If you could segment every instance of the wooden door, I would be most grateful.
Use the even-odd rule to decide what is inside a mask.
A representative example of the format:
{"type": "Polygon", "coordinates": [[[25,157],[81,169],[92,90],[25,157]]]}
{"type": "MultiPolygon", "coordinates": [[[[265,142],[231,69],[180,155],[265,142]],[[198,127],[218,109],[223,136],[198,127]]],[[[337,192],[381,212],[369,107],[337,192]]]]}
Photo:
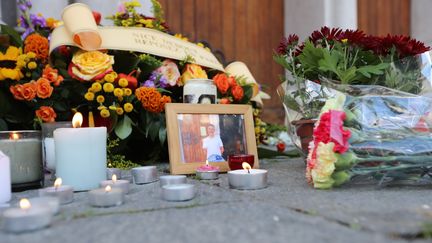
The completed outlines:
{"type": "Polygon", "coordinates": [[[410,35],[410,12],[411,0],[358,0],[358,24],[359,28],[369,34],[384,36],[388,34],[410,35]]]}
{"type": "Polygon", "coordinates": [[[272,98],[264,103],[265,107],[263,115],[264,120],[271,122],[278,122],[282,123],[284,115],[281,103],[275,91],[279,83],[279,76],[283,74],[283,70],[272,59],[273,51],[284,34],[283,23],[283,0],[264,1],[260,0],[159,0],[165,12],[166,20],[172,33],[181,33],[194,42],[205,41],[211,45],[212,50],[219,50],[224,54],[226,62],[239,61],[246,63],[257,81],[264,86],[272,98]]]}

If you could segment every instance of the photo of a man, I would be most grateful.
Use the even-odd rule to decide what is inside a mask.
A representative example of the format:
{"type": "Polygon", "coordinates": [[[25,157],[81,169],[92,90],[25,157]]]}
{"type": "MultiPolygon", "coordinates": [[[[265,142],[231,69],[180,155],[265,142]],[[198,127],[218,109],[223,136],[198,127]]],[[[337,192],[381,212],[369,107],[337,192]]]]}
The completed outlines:
{"type": "Polygon", "coordinates": [[[207,133],[208,136],[203,139],[202,143],[202,147],[205,151],[207,160],[210,162],[224,161],[224,159],[222,155],[224,151],[223,143],[220,137],[220,136],[215,134],[215,127],[213,124],[209,124],[206,129],[207,133]]]}

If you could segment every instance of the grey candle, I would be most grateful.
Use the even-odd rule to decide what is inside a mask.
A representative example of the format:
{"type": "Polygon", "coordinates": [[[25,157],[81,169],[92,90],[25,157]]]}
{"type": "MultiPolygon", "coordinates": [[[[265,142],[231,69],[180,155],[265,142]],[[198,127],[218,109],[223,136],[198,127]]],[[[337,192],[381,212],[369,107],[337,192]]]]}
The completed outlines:
{"type": "Polygon", "coordinates": [[[117,177],[114,173],[112,176],[112,180],[105,180],[100,182],[100,187],[103,188],[104,188],[109,185],[113,188],[118,188],[122,189],[125,194],[128,194],[129,190],[129,186],[130,182],[127,180],[117,180],[117,177]]]}
{"type": "Polygon", "coordinates": [[[33,231],[39,229],[47,227],[51,223],[52,217],[52,213],[49,207],[43,206],[31,206],[29,200],[25,199],[21,199],[20,204],[20,208],[12,208],[7,210],[3,213],[4,229],[9,232],[18,233],[29,231],[33,231]]]}
{"type": "Polygon", "coordinates": [[[195,186],[191,184],[177,184],[173,185],[166,185],[162,187],[162,197],[164,200],[171,201],[185,201],[190,200],[194,198],[196,193],[195,186]]]}
{"type": "Polygon", "coordinates": [[[132,175],[134,179],[135,184],[142,184],[151,183],[157,181],[157,173],[156,166],[143,166],[141,167],[137,167],[132,169],[132,175]]]}
{"type": "Polygon", "coordinates": [[[161,187],[167,185],[182,184],[186,184],[186,176],[184,175],[163,175],[165,176],[160,176],[160,185],[161,187]]]}
{"type": "Polygon", "coordinates": [[[109,207],[118,206],[122,204],[124,200],[124,193],[122,189],[118,188],[111,188],[109,185],[104,188],[96,189],[88,192],[88,196],[90,205],[97,207],[109,207]]]}
{"type": "Polygon", "coordinates": [[[73,200],[73,196],[74,190],[72,186],[64,185],[62,185],[62,180],[61,178],[57,178],[54,183],[54,187],[42,188],[44,189],[39,189],[39,196],[50,196],[59,198],[61,204],[67,204],[72,202],[73,200]]]}

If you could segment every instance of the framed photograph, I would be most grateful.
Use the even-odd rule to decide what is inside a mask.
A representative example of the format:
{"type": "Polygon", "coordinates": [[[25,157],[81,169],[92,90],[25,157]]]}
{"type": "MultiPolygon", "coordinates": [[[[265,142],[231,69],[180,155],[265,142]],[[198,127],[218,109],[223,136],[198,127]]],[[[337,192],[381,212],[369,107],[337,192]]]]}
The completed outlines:
{"type": "Polygon", "coordinates": [[[248,105],[228,105],[206,104],[192,104],[170,103],[165,106],[169,152],[170,168],[171,174],[192,174],[196,172],[197,167],[205,164],[206,160],[212,165],[219,167],[221,172],[225,172],[229,170],[227,159],[229,154],[253,154],[255,158],[254,164],[254,168],[259,168],[259,163],[256,144],[253,118],[252,113],[252,107],[248,105]]]}

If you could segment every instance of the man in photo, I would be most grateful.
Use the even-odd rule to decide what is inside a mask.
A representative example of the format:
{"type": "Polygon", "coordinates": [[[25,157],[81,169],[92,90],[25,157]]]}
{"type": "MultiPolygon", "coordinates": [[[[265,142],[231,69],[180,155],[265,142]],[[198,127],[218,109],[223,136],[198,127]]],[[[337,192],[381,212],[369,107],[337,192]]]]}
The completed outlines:
{"type": "Polygon", "coordinates": [[[209,124],[206,129],[207,133],[207,137],[203,139],[203,148],[206,152],[206,157],[209,162],[213,162],[224,161],[224,159],[222,156],[223,151],[224,153],[224,149],[223,144],[221,138],[217,135],[215,135],[215,126],[211,124],[209,124]]]}

